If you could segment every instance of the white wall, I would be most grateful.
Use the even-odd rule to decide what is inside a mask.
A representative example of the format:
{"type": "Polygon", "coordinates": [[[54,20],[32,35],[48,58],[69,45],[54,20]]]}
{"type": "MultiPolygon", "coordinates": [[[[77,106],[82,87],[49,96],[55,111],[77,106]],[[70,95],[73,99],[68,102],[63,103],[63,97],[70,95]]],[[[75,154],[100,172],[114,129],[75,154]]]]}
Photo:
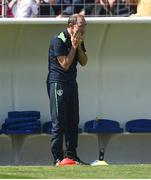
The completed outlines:
{"type": "Polygon", "coordinates": [[[110,25],[98,24],[88,26],[87,47],[88,51],[89,63],[85,69],[81,70],[78,78],[80,86],[81,112],[81,116],[83,120],[91,119],[98,115],[102,118],[108,118],[118,120],[123,127],[126,121],[137,118],[151,118],[151,83],[150,79],[151,75],[151,35],[150,37],[151,29],[151,24],[112,24],[110,25]]]}
{"type": "MultiPolygon", "coordinates": [[[[80,102],[80,113],[81,125],[83,125],[85,121],[93,119],[97,116],[101,118],[109,118],[119,121],[123,127],[126,121],[136,118],[151,118],[151,83],[150,79],[151,75],[151,35],[151,24],[110,24],[88,23],[86,41],[87,54],[89,59],[86,67],[78,67],[79,96],[80,102]]],[[[49,112],[49,103],[45,83],[47,72],[47,65],[49,42],[52,36],[64,28],[65,24],[16,24],[0,24],[0,123],[2,124],[9,110],[40,110],[42,117],[42,121],[48,121],[50,117],[49,112]]]]}
{"type": "Polygon", "coordinates": [[[104,41],[103,46],[100,50],[100,54],[97,60],[100,67],[98,81],[100,93],[99,104],[101,117],[107,118],[116,119],[122,124],[127,121],[134,118],[151,118],[151,110],[150,112],[151,104],[151,83],[150,79],[151,73],[151,53],[150,49],[151,45],[151,36],[150,38],[151,26],[149,25],[144,25],[140,24],[136,25],[133,24],[129,25],[110,25],[104,41]]]}
{"type": "MultiPolygon", "coordinates": [[[[85,42],[86,44],[87,54],[89,59],[86,67],[82,67],[78,66],[78,75],[77,79],[79,84],[80,114],[81,126],[87,121],[93,119],[97,116],[101,118],[106,118],[119,121],[123,128],[127,120],[139,118],[151,118],[151,83],[150,79],[151,75],[151,24],[140,23],[136,24],[121,23],[95,23],[91,21],[91,23],[88,22],[87,33],[85,42]]],[[[43,24],[26,24],[22,23],[18,24],[0,24],[0,124],[2,124],[7,116],[7,112],[13,110],[39,110],[42,116],[41,120],[44,122],[50,120],[49,105],[45,83],[47,74],[48,56],[49,41],[55,34],[65,28],[65,23],[51,23],[43,24]]],[[[111,163],[150,163],[150,146],[149,141],[150,135],[138,136],[125,136],[121,135],[113,138],[107,147],[104,159],[111,163]],[[146,144],[148,148],[146,152],[146,144]]],[[[85,153],[85,149],[80,149],[80,153],[85,153]]],[[[92,145],[92,153],[94,148],[92,145]]]]}

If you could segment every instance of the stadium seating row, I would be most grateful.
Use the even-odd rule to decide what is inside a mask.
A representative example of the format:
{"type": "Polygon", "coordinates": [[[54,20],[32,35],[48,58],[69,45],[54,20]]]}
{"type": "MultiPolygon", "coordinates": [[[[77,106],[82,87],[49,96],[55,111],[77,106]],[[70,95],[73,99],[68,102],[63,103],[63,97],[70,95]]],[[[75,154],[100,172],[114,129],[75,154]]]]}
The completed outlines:
{"type": "MultiPolygon", "coordinates": [[[[40,112],[36,111],[15,111],[11,112],[8,112],[8,116],[5,120],[5,121],[2,125],[1,133],[0,138],[0,165],[11,165],[13,164],[18,165],[47,165],[52,164],[53,160],[49,145],[50,145],[51,129],[51,122],[45,122],[42,127],[40,121],[40,112]]],[[[93,150],[93,155],[91,155],[91,144],[95,147],[97,146],[97,138],[94,136],[90,136],[90,138],[86,140],[85,137],[88,135],[80,135],[82,133],[82,129],[80,127],[79,129],[80,142],[78,143],[82,145],[80,146],[79,147],[79,152],[81,152],[83,157],[84,155],[82,150],[85,146],[88,151],[86,152],[90,155],[88,157],[92,156],[93,160],[97,155],[98,157],[98,151],[97,153],[98,148],[94,149],[93,150]],[[92,142],[90,145],[89,140],[92,142]],[[86,146],[85,145],[86,142],[86,146]]]]}
{"type": "MultiPolygon", "coordinates": [[[[8,112],[8,116],[5,120],[5,121],[2,125],[2,130],[1,128],[0,133],[7,134],[27,134],[42,133],[40,132],[51,134],[51,126],[52,128],[51,122],[47,122],[43,124],[42,129],[41,128],[40,116],[40,112],[38,111],[11,111],[13,112],[8,112]]],[[[84,129],[79,129],[79,133],[83,132],[92,133],[122,133],[124,130],[120,126],[119,122],[115,121],[116,120],[102,119],[98,119],[94,120],[90,120],[84,124],[84,129]]],[[[151,132],[151,119],[138,119],[134,120],[131,120],[126,123],[125,127],[125,131],[128,132],[151,132]]]]}
{"type": "MultiPolygon", "coordinates": [[[[23,123],[24,125],[30,121],[31,119],[29,112],[17,112],[19,114],[16,119],[15,112],[9,112],[8,117],[5,122],[1,131],[0,140],[0,165],[9,165],[13,164],[20,165],[47,165],[52,164],[53,160],[49,145],[50,145],[51,129],[51,122],[47,122],[43,124],[42,131],[28,131],[23,129],[19,130],[11,129],[12,130],[7,129],[9,124],[12,128],[20,127],[18,126],[13,126],[13,122],[18,123],[18,118],[23,119],[23,123]],[[23,118],[21,113],[25,113],[23,118]]],[[[136,136],[142,136],[142,133],[146,135],[146,139],[149,138],[151,130],[151,119],[140,119],[129,121],[126,124],[125,132],[120,126],[118,122],[116,121],[105,119],[98,119],[89,121],[84,124],[84,129],[79,129],[79,140],[78,153],[80,157],[87,162],[91,162],[96,159],[104,160],[104,158],[113,163],[121,163],[122,161],[116,157],[110,156],[108,152],[110,142],[122,137],[123,138],[128,136],[132,137],[132,134],[136,136]]],[[[37,119],[40,119],[40,113],[36,111],[37,115],[37,119]]],[[[111,145],[116,149],[118,152],[118,148],[111,145]]],[[[22,128],[24,126],[20,126],[22,128]]]]}

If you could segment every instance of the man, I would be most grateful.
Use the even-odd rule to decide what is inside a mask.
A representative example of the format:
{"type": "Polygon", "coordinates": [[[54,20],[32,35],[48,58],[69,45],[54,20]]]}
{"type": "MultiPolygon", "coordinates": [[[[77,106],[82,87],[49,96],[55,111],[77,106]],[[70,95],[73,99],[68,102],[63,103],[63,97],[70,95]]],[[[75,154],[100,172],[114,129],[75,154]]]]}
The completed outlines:
{"type": "Polygon", "coordinates": [[[81,66],[85,66],[87,63],[87,57],[86,52],[83,41],[85,33],[86,27],[86,22],[84,16],[79,14],[69,16],[67,29],[66,29],[58,34],[52,39],[51,44],[49,50],[49,65],[48,88],[48,92],[50,99],[50,107],[52,123],[52,127],[51,150],[54,157],[54,164],[59,165],[64,158],[67,157],[73,160],[78,164],[86,164],[80,160],[77,156],[76,150],[78,142],[78,134],[79,114],[79,110],[78,89],[76,80],[77,70],[76,66],[78,62],[81,66]],[[63,152],[63,135],[65,138],[66,148],[66,152],[63,152]]]}

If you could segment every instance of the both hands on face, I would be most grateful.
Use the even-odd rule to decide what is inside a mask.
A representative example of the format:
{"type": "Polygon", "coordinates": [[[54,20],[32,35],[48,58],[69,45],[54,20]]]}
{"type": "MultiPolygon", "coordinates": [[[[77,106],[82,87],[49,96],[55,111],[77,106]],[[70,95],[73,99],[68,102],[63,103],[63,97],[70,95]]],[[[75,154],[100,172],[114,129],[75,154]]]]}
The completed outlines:
{"type": "Polygon", "coordinates": [[[72,35],[71,36],[71,42],[73,47],[76,48],[80,45],[84,38],[83,34],[79,31],[78,31],[72,35]]]}

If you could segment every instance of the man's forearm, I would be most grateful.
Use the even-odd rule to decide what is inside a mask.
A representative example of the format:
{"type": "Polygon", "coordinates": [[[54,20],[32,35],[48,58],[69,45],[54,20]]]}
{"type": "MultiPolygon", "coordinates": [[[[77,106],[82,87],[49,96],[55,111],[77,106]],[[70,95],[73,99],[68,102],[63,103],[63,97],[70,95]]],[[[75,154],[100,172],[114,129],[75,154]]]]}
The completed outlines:
{"type": "Polygon", "coordinates": [[[72,63],[76,52],[76,48],[75,48],[72,46],[69,53],[66,57],[65,59],[66,65],[66,69],[68,69],[72,63]]]}
{"type": "Polygon", "coordinates": [[[80,44],[78,47],[78,58],[80,59],[78,59],[81,66],[85,66],[87,63],[87,56],[83,50],[82,49],[80,44]]]}

